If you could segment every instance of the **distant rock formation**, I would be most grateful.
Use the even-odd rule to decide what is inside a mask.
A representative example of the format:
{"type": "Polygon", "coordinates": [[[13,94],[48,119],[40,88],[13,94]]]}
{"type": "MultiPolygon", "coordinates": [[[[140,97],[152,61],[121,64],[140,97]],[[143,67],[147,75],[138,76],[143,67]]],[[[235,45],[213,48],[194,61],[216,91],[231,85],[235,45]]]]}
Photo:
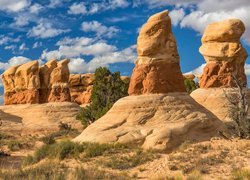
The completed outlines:
{"type": "Polygon", "coordinates": [[[235,75],[238,80],[242,83],[246,85],[247,80],[244,71],[244,67],[245,61],[248,55],[246,51],[242,45],[240,41],[240,36],[244,33],[245,29],[243,22],[237,19],[229,19],[208,25],[204,32],[202,39],[202,45],[200,48],[200,52],[204,57],[207,63],[204,69],[203,75],[200,80],[200,88],[221,87],[234,87],[235,83],[232,76],[235,75]]]}
{"type": "Polygon", "coordinates": [[[69,84],[71,97],[71,101],[76,103],[79,104],[86,104],[90,103],[90,100],[91,92],[93,88],[94,78],[94,74],[71,74],[69,78],[69,84]]]}
{"type": "MultiPolygon", "coordinates": [[[[12,67],[7,70],[3,73],[2,77],[4,88],[4,105],[19,104],[26,104],[30,103],[32,104],[54,102],[70,102],[71,100],[69,81],[70,74],[68,66],[69,60],[65,59],[58,62],[54,60],[49,61],[40,67],[39,66],[38,61],[32,61],[19,66],[12,67]]],[[[82,101],[82,103],[88,102],[88,100],[82,101]]]]}
{"type": "Polygon", "coordinates": [[[39,93],[38,89],[40,88],[39,71],[39,66],[37,61],[32,61],[25,64],[18,66],[12,67],[4,72],[2,76],[4,87],[4,102],[6,105],[9,104],[17,104],[34,103],[38,103],[39,101],[39,93]]]}
{"type": "Polygon", "coordinates": [[[180,92],[185,92],[185,89],[179,63],[179,57],[178,53],[175,39],[171,29],[171,21],[168,15],[168,11],[164,11],[164,12],[151,16],[141,29],[137,41],[137,46],[138,58],[134,69],[131,78],[129,89],[128,91],[129,95],[137,95],[151,93],[157,93],[180,92]]]}
{"type": "Polygon", "coordinates": [[[246,77],[244,70],[245,61],[248,55],[246,51],[240,42],[240,38],[244,32],[245,28],[244,23],[237,19],[230,19],[219,22],[210,24],[206,28],[202,38],[202,45],[200,48],[200,52],[204,57],[207,63],[205,67],[202,75],[200,81],[200,88],[192,92],[190,95],[199,103],[218,117],[221,121],[231,121],[230,110],[231,112],[232,104],[228,100],[228,96],[235,96],[238,90],[234,88],[236,85],[233,76],[245,87],[247,82],[246,77]]]}
{"type": "Polygon", "coordinates": [[[183,79],[179,66],[179,59],[174,38],[171,29],[171,21],[166,10],[151,17],[141,31],[138,40],[138,52],[139,56],[131,78],[129,90],[130,96],[125,97],[117,101],[109,111],[101,118],[86,128],[74,141],[79,142],[90,142],[107,143],[112,142],[127,143],[140,146],[146,149],[151,148],[165,150],[171,150],[185,141],[197,141],[208,140],[213,136],[217,135],[217,130],[221,128],[221,123],[215,116],[193,100],[185,91],[183,79]]]}

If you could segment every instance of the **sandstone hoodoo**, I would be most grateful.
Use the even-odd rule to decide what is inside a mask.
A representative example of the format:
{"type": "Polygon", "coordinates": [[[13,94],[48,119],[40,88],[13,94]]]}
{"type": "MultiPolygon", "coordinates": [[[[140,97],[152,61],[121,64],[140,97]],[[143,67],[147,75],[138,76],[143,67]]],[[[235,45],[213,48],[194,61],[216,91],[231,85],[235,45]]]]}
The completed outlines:
{"type": "Polygon", "coordinates": [[[39,67],[38,61],[32,61],[19,66],[12,67],[7,70],[3,73],[2,78],[4,86],[4,105],[17,104],[25,104],[29,103],[33,104],[37,103],[58,102],[62,102],[71,101],[69,86],[68,84],[69,80],[69,70],[68,65],[69,61],[68,59],[57,62],[57,60],[52,60],[43,65],[44,66],[39,67]]]}
{"type": "Polygon", "coordinates": [[[94,74],[71,74],[69,78],[69,84],[70,88],[71,100],[72,102],[76,102],[78,104],[86,104],[90,103],[90,100],[91,92],[93,88],[94,78],[94,74]]]}
{"type": "Polygon", "coordinates": [[[240,42],[240,38],[245,31],[245,27],[242,21],[235,19],[231,19],[219,22],[208,25],[204,32],[202,39],[202,45],[200,48],[200,52],[204,57],[207,63],[204,69],[203,75],[200,80],[200,88],[221,87],[234,87],[235,83],[233,78],[233,74],[242,84],[246,85],[246,76],[244,72],[244,67],[245,61],[248,55],[246,51],[240,42]]]}
{"type": "Polygon", "coordinates": [[[104,116],[87,127],[74,141],[79,142],[94,142],[105,143],[114,142],[136,144],[146,149],[151,148],[166,150],[171,150],[185,141],[200,141],[209,139],[216,135],[221,123],[215,116],[193,100],[185,91],[182,75],[179,66],[179,58],[174,38],[171,29],[171,21],[168,15],[168,11],[164,11],[151,17],[141,31],[138,40],[138,58],[131,78],[129,90],[130,96],[125,97],[117,101],[109,111],[104,116]]]}
{"type": "Polygon", "coordinates": [[[180,92],[185,92],[185,88],[183,82],[183,78],[180,70],[179,61],[179,57],[176,44],[176,41],[172,32],[171,25],[171,20],[168,15],[168,11],[165,11],[154,15],[150,17],[146,23],[140,31],[139,36],[137,40],[137,47],[138,57],[131,79],[128,93],[131,95],[136,95],[150,93],[157,93],[180,92]]]}
{"type": "Polygon", "coordinates": [[[12,67],[4,72],[2,76],[4,87],[4,100],[5,104],[20,104],[31,103],[35,103],[39,102],[39,93],[38,89],[40,88],[39,71],[39,65],[37,61],[32,61],[25,64],[18,66],[12,67]]]}
{"type": "Polygon", "coordinates": [[[240,39],[245,30],[245,26],[240,20],[236,19],[229,19],[222,21],[218,22],[208,25],[204,32],[202,39],[202,45],[200,48],[200,52],[204,57],[207,63],[204,68],[203,73],[200,80],[200,88],[192,92],[191,95],[195,100],[213,113],[220,119],[224,121],[231,121],[230,113],[232,105],[228,100],[227,96],[231,96],[237,93],[235,78],[241,85],[246,87],[247,82],[246,77],[244,70],[244,66],[246,59],[248,56],[246,51],[242,45],[240,39]]]}

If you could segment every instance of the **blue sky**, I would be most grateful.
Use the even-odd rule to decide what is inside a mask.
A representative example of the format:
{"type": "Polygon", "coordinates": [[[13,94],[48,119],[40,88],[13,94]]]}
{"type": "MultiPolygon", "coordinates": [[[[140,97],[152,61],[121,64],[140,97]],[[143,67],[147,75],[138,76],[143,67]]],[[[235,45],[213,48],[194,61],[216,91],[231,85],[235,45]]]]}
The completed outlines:
{"type": "MultiPolygon", "coordinates": [[[[56,58],[60,59],[67,58],[72,59],[69,65],[71,73],[81,73],[94,72],[95,68],[102,66],[107,66],[113,71],[120,71],[122,75],[131,75],[132,70],[137,56],[136,51],[136,41],[140,27],[144,24],[149,16],[166,9],[170,10],[170,15],[172,19],[173,31],[177,41],[181,64],[181,69],[183,73],[192,71],[196,72],[201,70],[201,65],[205,62],[198,50],[201,45],[200,39],[203,31],[207,24],[217,21],[229,18],[239,18],[246,24],[246,31],[242,39],[243,44],[249,53],[250,51],[250,0],[146,0],[142,1],[136,0],[92,0],[88,1],[78,0],[0,0],[0,71],[1,73],[11,66],[24,63],[31,60],[38,60],[42,64],[48,60],[56,58]]],[[[250,75],[250,65],[246,65],[246,73],[250,75]]]]}

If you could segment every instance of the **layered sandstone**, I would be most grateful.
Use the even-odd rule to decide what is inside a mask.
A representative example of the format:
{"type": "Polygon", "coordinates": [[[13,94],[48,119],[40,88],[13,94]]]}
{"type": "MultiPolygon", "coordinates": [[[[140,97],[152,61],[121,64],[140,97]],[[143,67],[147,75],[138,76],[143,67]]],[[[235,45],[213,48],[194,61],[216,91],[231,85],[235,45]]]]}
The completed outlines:
{"type": "Polygon", "coordinates": [[[221,127],[221,122],[215,116],[193,100],[185,91],[183,79],[179,66],[179,57],[177,51],[176,44],[171,29],[171,21],[166,10],[149,18],[148,22],[144,26],[141,31],[138,40],[138,58],[131,78],[129,90],[130,96],[119,99],[105,115],[85,129],[74,141],[79,142],[87,142],[110,143],[110,142],[127,143],[140,146],[146,149],[151,148],[165,150],[171,150],[185,141],[198,141],[207,140],[216,135],[221,127]]]}
{"type": "Polygon", "coordinates": [[[38,89],[40,88],[39,73],[39,66],[37,61],[32,61],[25,64],[18,66],[12,67],[4,72],[2,76],[4,87],[4,101],[6,105],[11,104],[18,104],[33,103],[37,103],[39,100],[39,93],[38,89]]]}
{"type": "Polygon", "coordinates": [[[94,78],[94,74],[71,74],[69,78],[69,83],[71,98],[71,102],[74,102],[78,104],[86,104],[90,103],[90,100],[91,92],[93,88],[94,78]]]}
{"type": "Polygon", "coordinates": [[[175,39],[171,29],[171,21],[168,15],[168,11],[165,11],[154,15],[150,17],[146,23],[141,29],[137,41],[137,45],[138,59],[136,60],[136,64],[132,74],[128,93],[131,95],[137,95],[149,93],[157,93],[180,92],[185,92],[185,86],[184,88],[183,78],[180,70],[179,61],[179,57],[178,53],[175,39]]]}
{"type": "Polygon", "coordinates": [[[200,52],[204,57],[207,63],[205,67],[202,75],[200,81],[200,88],[192,92],[191,95],[195,100],[206,108],[214,114],[221,120],[227,122],[231,120],[232,103],[229,102],[228,98],[236,95],[238,92],[235,81],[236,79],[243,87],[247,84],[246,76],[244,71],[244,67],[245,61],[248,55],[246,51],[240,42],[240,38],[245,30],[244,24],[240,20],[236,19],[230,19],[228,20],[222,21],[208,25],[206,29],[202,38],[202,45],[200,48],[200,52]]]}
{"type": "Polygon", "coordinates": [[[3,73],[2,78],[4,86],[4,105],[17,104],[25,104],[29,103],[34,104],[36,103],[59,102],[71,101],[70,93],[68,84],[69,78],[69,71],[68,66],[69,60],[64,60],[57,62],[56,60],[52,60],[40,67],[38,61],[32,61],[19,66],[12,67],[7,70],[3,73]]]}
{"type": "Polygon", "coordinates": [[[248,55],[246,51],[240,42],[240,38],[245,31],[245,27],[242,21],[235,19],[229,19],[208,25],[204,32],[202,39],[202,45],[200,48],[200,52],[204,57],[207,63],[204,69],[203,74],[200,80],[200,88],[223,87],[235,87],[234,76],[245,86],[247,81],[246,76],[244,72],[244,67],[245,61],[248,55]]]}

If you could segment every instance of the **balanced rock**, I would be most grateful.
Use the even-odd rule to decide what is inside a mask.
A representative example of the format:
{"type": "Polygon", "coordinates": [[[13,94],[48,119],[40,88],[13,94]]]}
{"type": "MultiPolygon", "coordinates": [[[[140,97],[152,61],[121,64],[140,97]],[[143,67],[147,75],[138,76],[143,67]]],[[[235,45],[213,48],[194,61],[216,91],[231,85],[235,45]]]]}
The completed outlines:
{"type": "Polygon", "coordinates": [[[208,25],[206,29],[202,38],[202,45],[200,48],[200,52],[204,57],[207,63],[204,68],[203,73],[200,80],[200,89],[193,91],[190,95],[199,103],[209,110],[221,120],[227,122],[232,121],[231,112],[234,104],[230,103],[228,98],[234,96],[238,93],[238,89],[236,87],[236,80],[244,87],[246,87],[246,82],[247,82],[245,73],[244,68],[245,61],[248,55],[246,51],[240,42],[240,38],[244,32],[245,28],[243,23],[237,19],[230,19],[208,25]]]}
{"type": "Polygon", "coordinates": [[[78,104],[86,104],[90,103],[90,100],[91,92],[93,88],[94,76],[94,74],[70,74],[69,80],[69,84],[71,97],[71,102],[75,102],[78,104]]]}
{"type": "Polygon", "coordinates": [[[244,72],[244,66],[247,55],[246,51],[242,45],[240,41],[240,36],[244,33],[245,29],[243,22],[237,19],[230,19],[208,25],[204,32],[202,39],[202,45],[200,48],[200,52],[204,57],[207,63],[204,69],[203,74],[200,80],[200,88],[221,87],[235,87],[234,76],[243,84],[246,85],[246,76],[244,72]]]}
{"type": "Polygon", "coordinates": [[[78,142],[119,143],[125,143],[137,145],[146,149],[151,148],[165,150],[172,150],[185,141],[197,141],[208,140],[213,136],[217,135],[217,130],[221,128],[221,123],[213,114],[197,103],[185,92],[183,78],[179,66],[179,60],[175,41],[171,29],[171,21],[166,10],[151,17],[142,29],[138,39],[138,52],[139,56],[131,78],[129,91],[130,95],[117,101],[109,111],[105,115],[85,129],[74,141],[78,142]],[[142,38],[142,34],[149,38],[142,38]]]}
{"type": "Polygon", "coordinates": [[[168,15],[168,11],[164,11],[150,17],[146,23],[142,28],[139,34],[137,41],[137,45],[138,59],[136,60],[136,64],[132,74],[128,93],[131,95],[138,95],[148,93],[157,93],[180,92],[185,92],[185,88],[183,82],[183,78],[180,70],[179,61],[179,57],[178,53],[175,39],[171,29],[171,21],[168,15]]]}

